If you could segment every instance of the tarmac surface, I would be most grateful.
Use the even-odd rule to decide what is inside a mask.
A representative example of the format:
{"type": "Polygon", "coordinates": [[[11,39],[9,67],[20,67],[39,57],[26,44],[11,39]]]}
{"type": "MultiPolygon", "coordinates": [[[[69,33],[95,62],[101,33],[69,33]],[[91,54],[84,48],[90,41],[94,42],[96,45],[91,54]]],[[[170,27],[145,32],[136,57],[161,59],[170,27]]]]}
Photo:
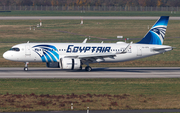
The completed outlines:
{"type": "Polygon", "coordinates": [[[38,68],[31,67],[30,66],[28,71],[24,71],[22,66],[22,68],[0,68],[0,78],[180,78],[180,67],[126,67],[108,68],[95,68],[91,67],[94,69],[90,72],[86,72],[85,70],[62,70],[58,68],[42,68],[36,67],[38,68]]]}
{"type": "MultiPolygon", "coordinates": [[[[88,20],[86,19],[91,20],[95,20],[104,19],[108,20],[106,19],[117,20],[155,20],[159,19],[160,16],[0,16],[0,20],[40,20],[38,19],[45,20],[79,20],[81,19],[88,20]]],[[[170,20],[180,20],[180,17],[170,17],[170,20]]]]}

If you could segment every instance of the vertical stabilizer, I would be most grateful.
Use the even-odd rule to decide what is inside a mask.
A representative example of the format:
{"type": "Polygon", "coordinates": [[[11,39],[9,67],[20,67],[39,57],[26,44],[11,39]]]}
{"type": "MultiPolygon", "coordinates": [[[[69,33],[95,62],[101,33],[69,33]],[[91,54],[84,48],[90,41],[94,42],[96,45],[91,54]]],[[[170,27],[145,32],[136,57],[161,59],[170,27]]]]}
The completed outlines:
{"type": "Polygon", "coordinates": [[[155,24],[149,31],[142,40],[137,43],[146,44],[151,44],[162,45],[163,43],[163,42],[165,35],[166,30],[169,18],[169,16],[161,16],[160,18],[155,24]]]}

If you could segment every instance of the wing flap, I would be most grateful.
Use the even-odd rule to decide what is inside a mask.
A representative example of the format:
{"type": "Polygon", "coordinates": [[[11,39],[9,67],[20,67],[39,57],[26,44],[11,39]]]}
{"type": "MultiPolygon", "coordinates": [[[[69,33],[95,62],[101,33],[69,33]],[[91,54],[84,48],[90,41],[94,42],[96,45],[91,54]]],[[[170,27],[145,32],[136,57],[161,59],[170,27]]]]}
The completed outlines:
{"type": "Polygon", "coordinates": [[[79,59],[92,58],[99,58],[99,57],[103,58],[108,57],[112,57],[116,56],[116,53],[106,53],[102,54],[97,54],[83,55],[79,55],[78,57],[79,59]]]}

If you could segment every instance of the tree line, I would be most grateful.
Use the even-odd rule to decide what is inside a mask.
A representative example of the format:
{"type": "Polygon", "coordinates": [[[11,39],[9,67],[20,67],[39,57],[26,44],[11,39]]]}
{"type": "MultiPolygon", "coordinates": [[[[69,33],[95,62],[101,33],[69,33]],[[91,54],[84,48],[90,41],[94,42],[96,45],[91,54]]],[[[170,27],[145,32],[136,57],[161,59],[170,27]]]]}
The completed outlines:
{"type": "Polygon", "coordinates": [[[33,6],[140,6],[147,7],[145,6],[152,7],[175,7],[180,6],[180,0],[0,0],[0,6],[33,6]]]}

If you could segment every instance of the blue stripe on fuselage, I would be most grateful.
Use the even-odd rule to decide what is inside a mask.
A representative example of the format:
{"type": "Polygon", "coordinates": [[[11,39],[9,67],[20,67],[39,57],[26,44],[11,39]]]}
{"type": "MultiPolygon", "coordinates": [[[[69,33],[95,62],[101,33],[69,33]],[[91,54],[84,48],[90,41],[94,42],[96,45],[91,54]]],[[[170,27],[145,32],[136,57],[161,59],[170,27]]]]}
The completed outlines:
{"type": "Polygon", "coordinates": [[[47,53],[43,52],[49,63],[50,61],[51,63],[51,60],[47,53]]]}
{"type": "Polygon", "coordinates": [[[56,58],[48,51],[46,51],[50,56],[54,62],[57,62],[56,58]]]}

